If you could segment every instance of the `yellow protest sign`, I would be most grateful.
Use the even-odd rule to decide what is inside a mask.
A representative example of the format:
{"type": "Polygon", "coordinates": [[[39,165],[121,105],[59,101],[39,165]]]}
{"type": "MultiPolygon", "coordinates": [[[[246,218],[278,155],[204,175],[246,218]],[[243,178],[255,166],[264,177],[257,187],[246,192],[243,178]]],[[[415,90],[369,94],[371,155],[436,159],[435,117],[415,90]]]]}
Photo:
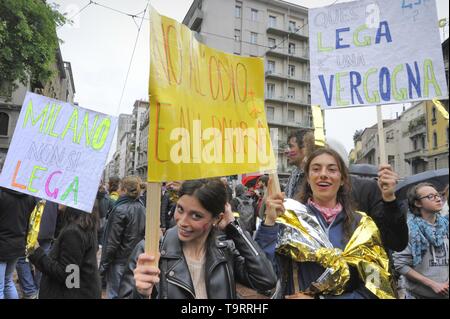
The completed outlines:
{"type": "Polygon", "coordinates": [[[312,105],[311,108],[312,108],[312,112],[314,128],[315,144],[319,146],[324,146],[325,144],[324,123],[323,119],[322,112],[320,105],[312,105]]]}
{"type": "Polygon", "coordinates": [[[446,120],[449,120],[449,114],[448,112],[442,104],[437,98],[436,98],[432,100],[432,101],[436,108],[440,113],[446,120]]]}
{"type": "Polygon", "coordinates": [[[211,48],[198,42],[191,31],[185,26],[152,10],[150,22],[150,114],[148,160],[148,182],[155,182],[174,180],[184,180],[274,170],[276,166],[270,139],[264,108],[264,74],[263,59],[231,55],[211,48]]]}

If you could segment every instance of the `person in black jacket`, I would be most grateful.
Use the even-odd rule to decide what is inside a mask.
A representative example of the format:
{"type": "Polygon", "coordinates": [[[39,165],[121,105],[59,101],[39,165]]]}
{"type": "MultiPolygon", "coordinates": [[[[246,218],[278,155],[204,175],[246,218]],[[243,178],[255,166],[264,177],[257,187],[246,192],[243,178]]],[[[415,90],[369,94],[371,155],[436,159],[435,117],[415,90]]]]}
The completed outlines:
{"type": "Polygon", "coordinates": [[[98,189],[98,191],[96,197],[97,202],[98,200],[99,214],[99,220],[98,241],[99,245],[103,245],[103,239],[106,222],[107,213],[111,210],[114,204],[114,201],[110,198],[109,197],[105,188],[102,183],[98,189]]]}
{"type": "MultiPolygon", "coordinates": [[[[41,273],[38,269],[34,269],[25,256],[19,258],[16,266],[16,270],[19,284],[22,290],[22,299],[36,299],[38,296],[39,287],[40,285],[41,273]]],[[[58,213],[58,204],[50,201],[45,201],[45,204],[40,223],[38,238],[39,245],[47,255],[49,252],[54,238],[58,213]]]]}
{"type": "Polygon", "coordinates": [[[28,195],[4,188],[0,187],[0,299],[18,299],[18,294],[12,278],[13,274],[18,258],[24,256],[25,252],[26,238],[28,227],[29,218],[36,204],[36,199],[28,195]]]}
{"type": "Polygon", "coordinates": [[[129,176],[121,180],[119,190],[120,196],[111,211],[108,218],[105,230],[104,244],[102,248],[102,253],[100,265],[100,274],[106,278],[106,282],[107,298],[112,299],[117,298],[118,294],[120,281],[127,261],[137,243],[144,238],[145,228],[145,208],[139,199],[141,190],[140,189],[141,181],[139,177],[133,176],[129,176]]]}
{"type": "Polygon", "coordinates": [[[230,205],[226,203],[227,198],[225,186],[217,179],[211,180],[201,180],[187,181],[182,184],[175,214],[176,226],[168,230],[161,243],[159,263],[158,267],[147,265],[156,259],[155,257],[143,253],[145,241],[141,241],[132,254],[125,274],[121,284],[120,296],[124,298],[141,298],[150,296],[162,299],[211,299],[215,298],[230,299],[237,298],[236,289],[236,281],[254,289],[268,290],[276,285],[276,277],[269,261],[262,250],[257,246],[248,233],[244,231],[234,219],[230,205]],[[224,231],[228,240],[220,240],[219,231],[224,231]]]}
{"type": "Polygon", "coordinates": [[[68,206],[63,213],[64,225],[58,237],[48,255],[45,252],[38,244],[31,252],[28,259],[42,272],[42,277],[40,285],[39,294],[39,299],[97,299],[101,298],[101,287],[96,258],[97,244],[98,212],[97,204],[95,204],[92,213],[87,213],[68,206]]]}
{"type": "Polygon", "coordinates": [[[164,234],[166,230],[174,226],[175,226],[174,215],[176,204],[178,197],[178,192],[181,186],[182,181],[173,181],[166,184],[166,189],[161,198],[160,224],[161,231],[164,234]]]}
{"type": "MultiPolygon", "coordinates": [[[[407,206],[402,202],[396,199],[395,195],[389,200],[385,200],[380,189],[378,181],[372,178],[367,178],[351,175],[350,176],[352,187],[352,192],[351,196],[358,210],[367,213],[373,219],[380,231],[383,243],[387,249],[395,251],[401,251],[408,245],[407,206]]],[[[398,178],[397,174],[393,171],[390,165],[380,165],[378,176],[378,180],[385,180],[389,184],[397,182],[398,178]]]]}

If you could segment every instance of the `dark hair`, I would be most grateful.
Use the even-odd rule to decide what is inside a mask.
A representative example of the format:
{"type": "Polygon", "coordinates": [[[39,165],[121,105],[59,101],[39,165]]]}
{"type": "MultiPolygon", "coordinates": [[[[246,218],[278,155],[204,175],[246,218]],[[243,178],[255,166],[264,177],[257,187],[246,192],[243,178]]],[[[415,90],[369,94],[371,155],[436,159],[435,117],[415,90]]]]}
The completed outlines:
{"type": "Polygon", "coordinates": [[[218,179],[203,179],[201,180],[195,180],[185,181],[181,186],[179,193],[179,197],[186,195],[192,196],[196,197],[202,206],[214,216],[212,217],[217,217],[220,213],[224,212],[225,205],[227,201],[227,196],[226,189],[223,183],[218,179]]]}
{"type": "Polygon", "coordinates": [[[92,212],[90,213],[85,212],[71,207],[67,207],[62,214],[63,221],[63,225],[66,226],[70,224],[76,224],[80,226],[83,230],[97,234],[98,227],[99,223],[99,212],[98,201],[97,198],[94,202],[94,206],[92,212]]]}
{"type": "MultiPolygon", "coordinates": [[[[353,232],[354,215],[353,214],[354,209],[351,198],[351,183],[349,173],[344,161],[338,153],[332,149],[328,148],[319,148],[312,153],[307,159],[304,170],[307,177],[309,174],[310,166],[313,159],[323,154],[327,154],[333,157],[337,162],[339,171],[341,174],[343,185],[338,189],[337,196],[337,200],[342,206],[345,214],[344,227],[344,239],[349,240],[353,232]]],[[[313,198],[312,190],[308,182],[307,178],[304,178],[302,184],[300,191],[295,197],[303,204],[307,204],[308,199],[313,198]]]]}
{"type": "Polygon", "coordinates": [[[421,188],[427,186],[431,187],[437,190],[437,189],[433,184],[425,182],[424,182],[413,186],[408,189],[407,196],[408,203],[409,209],[412,214],[416,216],[421,216],[420,211],[420,209],[415,205],[415,201],[420,199],[419,198],[417,191],[421,188]]]}
{"type": "Polygon", "coordinates": [[[109,192],[113,192],[118,190],[119,189],[120,179],[118,176],[113,176],[109,178],[109,192]]]}
{"type": "Polygon", "coordinates": [[[259,182],[260,180],[264,185],[266,188],[268,185],[269,177],[267,175],[263,175],[259,178],[259,182]]]}
{"type": "Polygon", "coordinates": [[[235,191],[236,197],[238,197],[245,193],[246,191],[246,187],[244,185],[240,184],[238,184],[237,186],[236,184],[235,191]]]}
{"type": "Polygon", "coordinates": [[[305,146],[304,143],[304,137],[306,133],[310,132],[309,130],[303,129],[299,129],[301,130],[296,130],[291,132],[288,136],[287,142],[289,143],[289,142],[291,138],[295,138],[296,140],[296,142],[299,148],[301,148],[305,146]]]}

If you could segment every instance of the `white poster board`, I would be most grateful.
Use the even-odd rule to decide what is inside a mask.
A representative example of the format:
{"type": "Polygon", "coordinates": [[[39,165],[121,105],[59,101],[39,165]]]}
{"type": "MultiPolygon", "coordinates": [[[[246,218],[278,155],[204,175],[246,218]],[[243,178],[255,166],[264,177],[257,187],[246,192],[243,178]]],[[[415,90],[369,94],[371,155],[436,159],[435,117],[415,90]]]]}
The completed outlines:
{"type": "Polygon", "coordinates": [[[27,92],[0,177],[0,186],[82,210],[91,213],[100,180],[117,124],[117,118],[46,97],[27,92]]]}
{"type": "Polygon", "coordinates": [[[348,2],[309,10],[311,86],[312,105],[319,105],[324,108],[400,103],[448,97],[438,23],[436,4],[434,0],[363,0],[348,2]]]}

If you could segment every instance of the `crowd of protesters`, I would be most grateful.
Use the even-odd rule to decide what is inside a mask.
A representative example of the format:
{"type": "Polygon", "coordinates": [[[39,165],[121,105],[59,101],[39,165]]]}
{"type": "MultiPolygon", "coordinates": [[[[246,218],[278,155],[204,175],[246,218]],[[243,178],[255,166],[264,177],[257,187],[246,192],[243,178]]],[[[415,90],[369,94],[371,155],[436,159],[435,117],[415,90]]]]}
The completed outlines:
{"type": "Polygon", "coordinates": [[[276,249],[283,227],[276,220],[285,213],[284,201],[289,198],[300,201],[318,221],[334,248],[344,250],[364,213],[373,221],[375,232],[380,235],[382,253],[389,257],[389,271],[396,297],[413,299],[434,298],[448,298],[449,289],[448,272],[448,187],[442,191],[430,183],[418,183],[409,189],[407,201],[396,199],[395,188],[399,178],[390,165],[380,165],[377,178],[365,178],[350,174],[345,151],[337,141],[329,140],[326,147],[315,147],[313,133],[301,129],[288,137],[288,163],[294,167],[281,192],[274,189],[267,175],[246,176],[239,184],[228,178],[186,181],[173,181],[163,184],[161,195],[160,224],[160,247],[158,256],[144,253],[146,207],[147,203],[145,184],[136,176],[114,177],[99,185],[93,211],[88,213],[46,201],[37,245],[24,254],[30,215],[40,199],[0,187],[0,299],[17,299],[19,286],[22,298],[142,298],[185,299],[240,298],[235,284],[244,285],[274,298],[325,298],[370,299],[378,297],[364,285],[364,280],[355,268],[350,266],[349,279],[343,291],[337,295],[322,292],[313,294],[308,289],[326,270],[316,262],[300,262],[279,253],[276,249]],[[17,282],[12,277],[16,270],[17,282]]]}

